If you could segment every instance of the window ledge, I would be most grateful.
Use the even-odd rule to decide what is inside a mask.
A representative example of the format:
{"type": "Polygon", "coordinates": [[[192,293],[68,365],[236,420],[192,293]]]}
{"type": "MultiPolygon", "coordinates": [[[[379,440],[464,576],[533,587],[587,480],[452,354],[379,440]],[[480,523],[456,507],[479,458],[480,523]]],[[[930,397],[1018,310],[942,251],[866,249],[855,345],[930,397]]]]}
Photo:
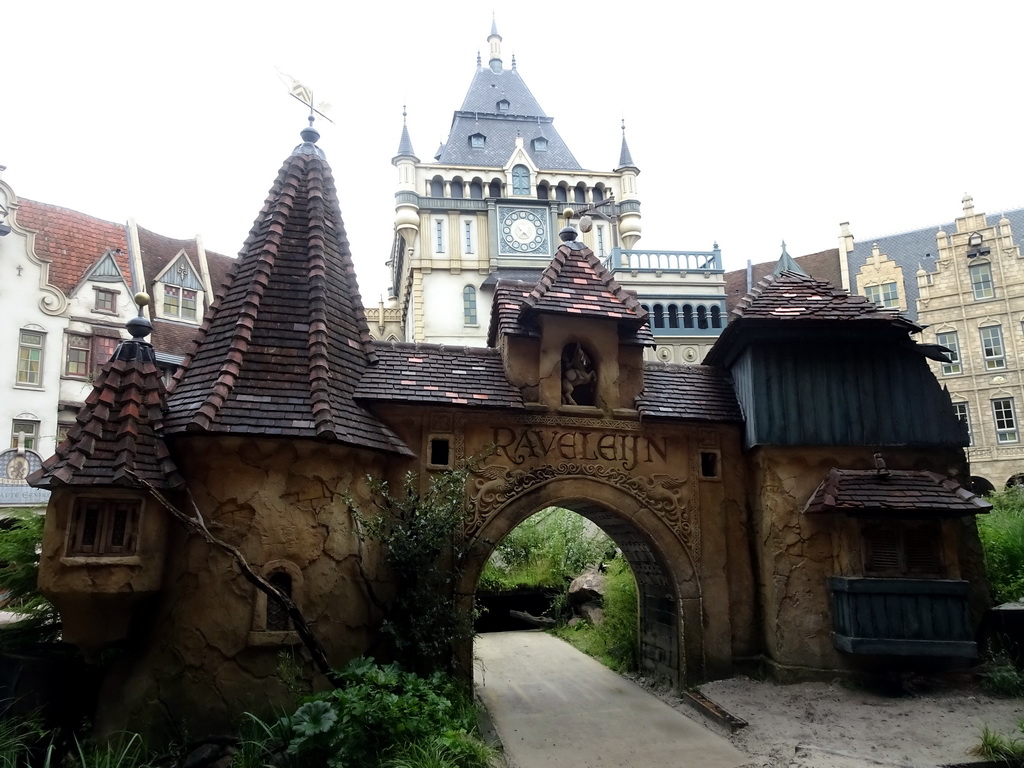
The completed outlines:
{"type": "Polygon", "coordinates": [[[288,646],[297,645],[301,643],[298,633],[293,630],[277,631],[255,630],[248,633],[248,645],[253,646],[262,647],[287,645],[288,646]]]}
{"type": "Polygon", "coordinates": [[[138,556],[75,555],[76,556],[65,556],[61,558],[62,565],[77,567],[82,566],[142,566],[142,559],[138,556]]]}

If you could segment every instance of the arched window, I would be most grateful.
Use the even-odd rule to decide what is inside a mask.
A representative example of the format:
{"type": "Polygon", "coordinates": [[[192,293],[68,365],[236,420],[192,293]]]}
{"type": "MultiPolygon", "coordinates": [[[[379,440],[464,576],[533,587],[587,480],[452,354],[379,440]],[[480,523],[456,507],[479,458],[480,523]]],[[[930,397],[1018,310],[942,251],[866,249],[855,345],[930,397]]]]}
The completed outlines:
{"type": "MultiPolygon", "coordinates": [[[[291,629],[291,621],[287,611],[278,601],[268,598],[266,612],[266,631],[285,631],[291,629]]],[[[272,574],[267,581],[290,599],[292,595],[292,578],[287,572],[279,571],[272,574]]]]}
{"type": "Polygon", "coordinates": [[[528,168],[523,165],[515,165],[512,170],[513,195],[528,195],[530,191],[530,173],[528,168]]]}
{"type": "Polygon", "coordinates": [[[703,305],[699,305],[697,308],[697,325],[698,329],[707,329],[708,327],[707,308],[703,305]]]}
{"type": "Polygon", "coordinates": [[[543,200],[549,199],[549,186],[546,182],[542,182],[538,184],[537,191],[537,198],[543,200]]]}
{"type": "Polygon", "coordinates": [[[722,327],[721,308],[717,305],[711,307],[710,311],[711,317],[711,327],[717,329],[722,327]]]}
{"type": "Polygon", "coordinates": [[[479,180],[475,180],[470,183],[470,199],[483,199],[483,185],[479,180]]]}
{"type": "Polygon", "coordinates": [[[595,187],[593,190],[593,202],[596,204],[604,201],[604,196],[602,187],[595,187]]]}
{"type": "Polygon", "coordinates": [[[596,404],[597,381],[597,374],[593,357],[578,343],[570,343],[563,348],[562,359],[562,405],[571,405],[592,406],[596,404]]]}
{"type": "Polygon", "coordinates": [[[451,197],[457,199],[463,198],[463,185],[462,181],[452,181],[450,187],[451,193],[451,197]]]}
{"type": "MultiPolygon", "coordinates": [[[[287,611],[277,600],[271,598],[263,591],[258,588],[255,592],[252,627],[249,637],[250,645],[273,645],[295,641],[294,628],[287,611]]],[[[261,576],[285,595],[299,607],[302,603],[303,579],[301,570],[289,560],[276,560],[267,563],[260,571],[261,576]]]]}
{"type": "Polygon", "coordinates": [[[560,185],[555,188],[555,199],[560,202],[568,202],[567,191],[564,186],[560,185]]]}
{"type": "Polygon", "coordinates": [[[463,290],[464,322],[465,325],[477,325],[477,320],[476,289],[471,285],[466,285],[463,290]]]}
{"type": "Polygon", "coordinates": [[[444,187],[443,180],[439,177],[434,177],[430,183],[430,196],[434,198],[440,198],[444,196],[444,187]]]}
{"type": "Polygon", "coordinates": [[[577,185],[574,189],[574,202],[579,203],[586,203],[586,192],[585,187],[581,185],[577,185]]]}
{"type": "Polygon", "coordinates": [[[653,308],[654,322],[654,328],[660,329],[665,327],[664,308],[662,304],[655,304],[653,308]]]}
{"type": "Polygon", "coordinates": [[[674,305],[668,305],[668,324],[669,328],[679,328],[678,306],[674,305]]]}
{"type": "Polygon", "coordinates": [[[689,304],[683,305],[683,327],[692,329],[694,326],[693,307],[689,304]]]}
{"type": "Polygon", "coordinates": [[[502,186],[500,181],[496,179],[489,182],[488,196],[492,198],[497,198],[502,196],[502,186]]]}

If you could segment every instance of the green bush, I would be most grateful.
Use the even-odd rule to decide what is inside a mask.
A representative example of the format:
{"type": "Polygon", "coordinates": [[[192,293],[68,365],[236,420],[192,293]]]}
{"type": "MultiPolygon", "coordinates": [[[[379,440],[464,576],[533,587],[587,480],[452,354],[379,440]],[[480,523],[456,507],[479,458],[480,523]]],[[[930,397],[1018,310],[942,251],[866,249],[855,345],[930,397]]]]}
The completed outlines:
{"type": "Polygon", "coordinates": [[[22,615],[20,620],[0,627],[0,650],[17,651],[36,644],[56,641],[59,636],[59,617],[54,607],[38,591],[39,550],[45,518],[37,509],[12,510],[0,523],[0,591],[5,601],[4,609],[22,615]]]}
{"type": "Polygon", "coordinates": [[[563,589],[581,572],[601,561],[607,551],[614,546],[605,534],[591,525],[581,516],[569,510],[557,508],[549,508],[539,512],[519,525],[498,544],[483,571],[478,583],[480,590],[507,591],[519,588],[542,588],[563,589]]]}
{"type": "Polygon", "coordinates": [[[438,672],[424,678],[404,670],[395,665],[379,666],[370,660],[361,658],[353,661],[341,673],[342,687],[309,699],[292,714],[282,719],[278,727],[287,744],[287,751],[295,766],[327,766],[331,768],[375,768],[380,764],[409,765],[433,765],[428,759],[441,758],[463,768],[475,768],[489,764],[492,752],[475,737],[475,709],[456,685],[438,672]]]}
{"type": "Polygon", "coordinates": [[[985,559],[993,600],[996,604],[1014,601],[1024,596],[1024,491],[1016,487],[990,495],[989,500],[994,506],[990,513],[977,516],[979,534],[984,548],[985,559]]]}

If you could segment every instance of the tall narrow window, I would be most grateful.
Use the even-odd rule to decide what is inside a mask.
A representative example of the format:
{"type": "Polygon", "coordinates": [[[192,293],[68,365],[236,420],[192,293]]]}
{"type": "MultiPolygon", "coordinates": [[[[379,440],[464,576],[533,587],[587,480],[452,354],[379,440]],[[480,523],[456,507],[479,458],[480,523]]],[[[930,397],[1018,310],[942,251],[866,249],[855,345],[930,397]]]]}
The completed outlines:
{"type": "Polygon", "coordinates": [[[444,185],[443,181],[440,177],[436,177],[430,181],[430,196],[433,198],[443,198],[444,194],[444,185]]]}
{"type": "Polygon", "coordinates": [[[994,287],[991,269],[991,265],[986,262],[972,264],[969,268],[969,274],[973,292],[973,296],[975,300],[994,298],[994,287]]]}
{"type": "Polygon", "coordinates": [[[463,198],[463,183],[460,181],[452,181],[450,186],[451,196],[454,199],[459,199],[463,198]]]}
{"type": "Polygon", "coordinates": [[[722,327],[721,309],[718,305],[710,307],[711,327],[717,329],[722,327]]]}
{"type": "Polygon", "coordinates": [[[605,258],[605,249],[604,226],[598,225],[596,228],[596,235],[598,250],[598,254],[599,258],[605,258]]]}
{"type": "Polygon", "coordinates": [[[687,304],[683,306],[683,328],[694,328],[693,305],[687,304]]]}
{"type": "Polygon", "coordinates": [[[659,304],[655,304],[653,308],[654,324],[654,328],[661,329],[665,327],[665,318],[663,305],[659,304]]]}
{"type": "Polygon", "coordinates": [[[523,165],[515,165],[512,170],[513,195],[529,195],[530,191],[530,176],[529,169],[523,165]]]}
{"type": "Polygon", "coordinates": [[[1010,443],[1015,443],[1019,441],[1019,434],[1016,422],[1013,398],[1000,398],[992,400],[992,404],[998,444],[1010,443]]]}
{"type": "Polygon", "coordinates": [[[706,329],[709,327],[707,315],[707,308],[703,305],[697,305],[697,329],[706,329]]]}
{"type": "Polygon", "coordinates": [[[966,402],[953,402],[952,404],[957,417],[966,427],[968,435],[969,445],[974,445],[973,436],[973,432],[970,419],[969,404],[966,402]]]}
{"type": "Polygon", "coordinates": [[[465,246],[465,253],[470,254],[474,253],[473,247],[472,226],[472,222],[466,221],[464,224],[465,246]]]}
{"type": "Polygon", "coordinates": [[[41,386],[41,364],[45,337],[44,333],[26,330],[20,330],[19,335],[19,344],[16,381],[17,385],[36,386],[41,386]]]}
{"type": "Polygon", "coordinates": [[[11,449],[18,449],[20,440],[24,449],[35,450],[39,436],[40,422],[35,420],[17,419],[12,422],[12,430],[11,449]]]}
{"type": "Polygon", "coordinates": [[[92,345],[91,337],[77,334],[67,334],[67,349],[65,375],[76,377],[86,377],[90,371],[90,361],[92,345]]]}
{"type": "Polygon", "coordinates": [[[673,304],[668,306],[668,328],[675,329],[679,328],[678,306],[673,304]]]}
{"type": "MultiPolygon", "coordinates": [[[[278,600],[268,598],[266,609],[266,631],[286,631],[291,629],[291,620],[287,611],[278,600]]],[[[269,576],[268,581],[288,598],[292,600],[292,593],[293,587],[291,575],[283,571],[277,571],[269,576]]]]}
{"type": "Polygon", "coordinates": [[[958,336],[956,331],[939,332],[936,336],[937,344],[946,348],[949,350],[948,355],[950,362],[941,364],[941,370],[944,375],[952,375],[962,373],[962,366],[959,347],[958,336]]]}
{"type": "Polygon", "coordinates": [[[477,325],[476,288],[471,285],[464,286],[463,294],[464,310],[464,325],[477,325]]]}
{"type": "Polygon", "coordinates": [[[574,188],[574,202],[582,204],[586,202],[586,192],[585,187],[579,185],[574,188]]]}
{"type": "Polygon", "coordinates": [[[444,253],[444,226],[442,220],[435,220],[435,253],[444,253]]]}
{"type": "Polygon", "coordinates": [[[1001,326],[989,326],[980,329],[983,355],[986,369],[991,370],[1005,369],[1006,365],[1005,351],[1001,326]]]}

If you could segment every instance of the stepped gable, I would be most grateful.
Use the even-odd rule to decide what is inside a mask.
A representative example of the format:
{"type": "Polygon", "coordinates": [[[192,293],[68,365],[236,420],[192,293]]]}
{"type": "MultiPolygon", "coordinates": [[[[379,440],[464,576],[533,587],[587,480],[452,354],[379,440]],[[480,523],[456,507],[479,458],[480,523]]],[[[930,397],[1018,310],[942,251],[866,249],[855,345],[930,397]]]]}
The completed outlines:
{"type": "Polygon", "coordinates": [[[632,333],[634,341],[641,344],[653,344],[653,338],[647,326],[647,311],[641,306],[634,293],[623,289],[603,266],[593,252],[578,242],[562,244],[534,287],[524,300],[519,315],[520,321],[529,321],[532,316],[538,313],[564,314],[615,320],[626,330],[632,333]]]}
{"type": "Polygon", "coordinates": [[[637,408],[642,418],[663,418],[677,420],[699,420],[719,422],[742,422],[743,418],[730,374],[721,368],[698,365],[685,365],[647,362],[644,366],[644,389],[637,401],[637,408]]]}
{"type": "MultiPolygon", "coordinates": [[[[183,482],[162,438],[162,414],[165,402],[165,391],[152,345],[138,337],[121,342],[108,364],[104,365],[66,440],[57,447],[55,454],[45,461],[41,469],[29,476],[29,483],[37,487],[51,489],[62,485],[139,487],[133,473],[160,490],[182,487],[183,482]]],[[[127,324],[133,335],[143,336],[149,332],[150,325],[146,319],[137,318],[127,324]]]]}
{"type": "Polygon", "coordinates": [[[195,351],[187,357],[172,386],[165,422],[168,433],[199,432],[317,438],[355,446],[412,455],[399,437],[353,400],[354,388],[375,355],[362,305],[332,174],[322,151],[315,144],[318,133],[311,127],[302,132],[304,141],[285,161],[224,289],[204,319],[195,351]]]}
{"type": "Polygon", "coordinates": [[[126,226],[101,220],[66,208],[25,199],[20,199],[14,211],[14,220],[18,226],[34,233],[33,249],[36,256],[49,264],[49,282],[68,297],[90,268],[109,250],[126,279],[131,274],[129,262],[126,226]]]}
{"type": "Polygon", "coordinates": [[[971,515],[990,512],[992,505],[951,478],[930,471],[876,470],[847,470],[832,468],[807,502],[803,511],[808,514],[827,513],[843,513],[856,516],[860,514],[875,517],[911,518],[971,515]]]}
{"type": "Polygon", "coordinates": [[[521,391],[509,383],[505,375],[503,360],[498,350],[480,347],[449,347],[445,345],[379,342],[375,344],[378,363],[366,369],[355,393],[357,399],[367,401],[417,403],[520,409],[524,407],[521,391]]]}

